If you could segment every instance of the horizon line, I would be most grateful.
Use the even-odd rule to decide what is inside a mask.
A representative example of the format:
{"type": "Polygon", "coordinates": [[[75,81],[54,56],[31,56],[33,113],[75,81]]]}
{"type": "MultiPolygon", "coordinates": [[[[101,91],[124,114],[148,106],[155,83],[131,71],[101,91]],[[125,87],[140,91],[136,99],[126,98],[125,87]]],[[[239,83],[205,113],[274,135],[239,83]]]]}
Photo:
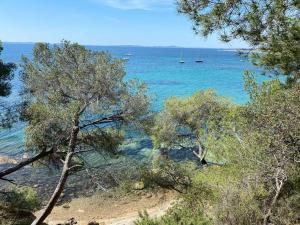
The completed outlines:
{"type": "MultiPolygon", "coordinates": [[[[109,45],[91,44],[80,44],[81,43],[74,41],[76,42],[71,41],[74,43],[77,43],[81,45],[85,46],[94,47],[132,47],[151,48],[178,48],[203,49],[225,49],[238,50],[247,49],[249,48],[241,47],[239,48],[235,47],[229,48],[231,47],[226,48],[222,47],[188,47],[172,45],[168,46],[169,45],[136,45],[132,44],[132,45],[127,44],[113,45],[109,45]]],[[[59,44],[59,41],[58,43],[54,43],[42,41],[35,41],[37,42],[31,41],[24,41],[19,42],[11,41],[1,41],[4,45],[5,43],[10,44],[30,44],[43,43],[47,43],[52,45],[59,44]]]]}

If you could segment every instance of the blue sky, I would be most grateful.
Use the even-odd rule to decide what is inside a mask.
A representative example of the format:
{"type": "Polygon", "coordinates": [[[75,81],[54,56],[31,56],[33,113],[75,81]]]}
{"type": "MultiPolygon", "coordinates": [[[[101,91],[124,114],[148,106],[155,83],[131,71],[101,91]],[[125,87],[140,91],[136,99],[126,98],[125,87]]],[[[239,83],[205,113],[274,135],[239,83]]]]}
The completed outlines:
{"type": "Polygon", "coordinates": [[[221,43],[215,35],[206,39],[200,37],[193,34],[191,22],[184,16],[177,13],[174,0],[0,0],[0,40],[12,42],[35,42],[39,41],[55,43],[65,39],[77,42],[81,44],[98,45],[131,45],[154,46],[169,46],[173,45],[187,47],[230,48],[247,47],[242,42],[238,41],[228,44],[221,43]]]}

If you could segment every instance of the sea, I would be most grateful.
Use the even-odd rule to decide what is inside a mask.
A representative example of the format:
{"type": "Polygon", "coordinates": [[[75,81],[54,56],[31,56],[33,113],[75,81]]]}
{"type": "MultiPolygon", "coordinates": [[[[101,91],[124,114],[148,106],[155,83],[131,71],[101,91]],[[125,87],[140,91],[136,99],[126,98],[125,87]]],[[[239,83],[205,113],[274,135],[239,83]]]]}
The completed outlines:
{"type": "MultiPolygon", "coordinates": [[[[199,90],[204,90],[210,88],[215,89],[217,94],[228,98],[237,104],[245,104],[250,99],[244,89],[243,74],[245,70],[257,71],[260,74],[258,68],[256,68],[246,59],[240,57],[234,49],[183,48],[181,47],[151,47],[129,46],[85,46],[89,49],[96,51],[108,51],[113,57],[127,59],[125,67],[126,73],[126,79],[140,79],[148,84],[149,93],[153,98],[153,108],[158,111],[163,107],[163,103],[169,96],[189,96],[199,90]],[[204,61],[196,64],[196,60],[204,61]],[[181,59],[185,63],[179,63],[181,59]]],[[[15,157],[23,153],[24,135],[24,124],[16,124],[13,128],[0,131],[0,155],[6,155],[11,157],[15,157]]],[[[13,62],[20,66],[22,55],[32,59],[32,51],[34,47],[34,43],[3,43],[4,50],[0,57],[4,62],[13,62]]],[[[19,98],[18,94],[22,87],[19,70],[16,70],[12,85],[12,95],[6,100],[12,102],[18,101],[19,98]]],[[[257,79],[260,82],[267,78],[258,74],[257,79]]]]}

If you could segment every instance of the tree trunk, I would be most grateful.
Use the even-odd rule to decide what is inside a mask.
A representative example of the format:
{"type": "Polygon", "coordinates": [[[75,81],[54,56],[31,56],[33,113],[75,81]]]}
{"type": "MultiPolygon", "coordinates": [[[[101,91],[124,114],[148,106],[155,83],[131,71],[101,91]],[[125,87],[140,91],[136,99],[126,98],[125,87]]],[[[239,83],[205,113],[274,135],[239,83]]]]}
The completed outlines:
{"type": "Polygon", "coordinates": [[[68,148],[69,148],[68,152],[65,159],[63,168],[60,179],[57,185],[55,190],[52,195],[45,209],[42,213],[31,225],[41,225],[46,218],[50,215],[62,192],[66,183],[69,173],[70,169],[70,165],[76,146],[77,139],[79,131],[78,122],[78,116],[74,121],[74,126],[71,133],[71,136],[68,148]]]}
{"type": "Polygon", "coordinates": [[[263,225],[268,225],[270,220],[270,217],[272,213],[272,210],[276,203],[278,199],[280,193],[283,186],[284,182],[283,180],[279,179],[279,174],[281,171],[282,170],[278,170],[276,177],[276,191],[275,196],[274,196],[270,206],[268,210],[267,211],[267,212],[264,217],[263,225]]]}
{"type": "Polygon", "coordinates": [[[65,184],[67,180],[69,173],[69,165],[72,158],[73,152],[72,154],[71,152],[67,154],[64,165],[61,175],[60,179],[55,190],[52,195],[45,209],[42,213],[32,224],[33,225],[41,225],[46,218],[50,215],[62,192],[64,189],[65,184]]]}
{"type": "Polygon", "coordinates": [[[202,165],[206,165],[207,163],[205,159],[206,153],[207,152],[204,146],[203,147],[201,143],[200,142],[198,146],[197,150],[198,148],[198,153],[195,151],[193,151],[193,154],[198,158],[199,158],[200,161],[202,165]]]}
{"type": "Polygon", "coordinates": [[[53,153],[53,148],[50,149],[46,151],[43,151],[35,156],[31,158],[26,160],[27,161],[23,161],[11,168],[6,169],[0,172],[0,179],[14,172],[15,172],[23,167],[28,165],[45,157],[53,153]]]}

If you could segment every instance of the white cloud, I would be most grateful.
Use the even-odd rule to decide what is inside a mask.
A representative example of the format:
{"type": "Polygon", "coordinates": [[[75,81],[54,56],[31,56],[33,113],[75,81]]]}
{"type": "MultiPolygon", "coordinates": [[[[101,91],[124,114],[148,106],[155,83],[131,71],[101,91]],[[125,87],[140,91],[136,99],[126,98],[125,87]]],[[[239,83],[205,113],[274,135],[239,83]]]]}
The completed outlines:
{"type": "Polygon", "coordinates": [[[174,5],[175,0],[94,0],[94,1],[105,4],[105,5],[116,8],[126,10],[131,10],[135,9],[144,10],[150,10],[152,9],[165,7],[166,8],[171,6],[174,5]]]}

